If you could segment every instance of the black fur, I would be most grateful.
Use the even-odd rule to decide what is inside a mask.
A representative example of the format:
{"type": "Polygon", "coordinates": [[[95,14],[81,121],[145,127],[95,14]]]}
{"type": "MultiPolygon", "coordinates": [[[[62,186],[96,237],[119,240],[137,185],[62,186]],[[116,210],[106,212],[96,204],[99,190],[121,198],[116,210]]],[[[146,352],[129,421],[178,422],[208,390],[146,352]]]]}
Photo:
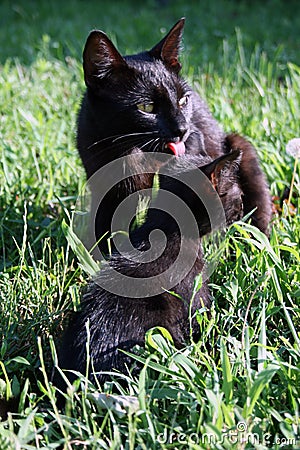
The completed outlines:
{"type": "MultiPolygon", "coordinates": [[[[172,153],[172,144],[184,144],[185,156],[174,157],[176,173],[192,173],[191,159],[210,179],[211,195],[219,194],[225,212],[226,222],[230,223],[256,208],[251,221],[266,234],[271,214],[270,198],[264,176],[260,168],[255,150],[244,138],[234,134],[227,135],[212,116],[206,104],[179,75],[181,66],[178,58],[184,23],[182,18],[170,31],[165,38],[150,50],[136,55],[122,57],[103,31],[92,31],[87,40],[83,55],[84,75],[87,89],[83,99],[78,119],[77,146],[88,177],[92,179],[92,210],[98,208],[98,194],[103,180],[94,177],[98,169],[122,156],[133,154],[142,155],[146,152],[163,152],[172,153]]],[[[189,336],[188,310],[195,276],[202,272],[204,263],[200,239],[184,231],[182,237],[175,222],[164,213],[150,209],[144,225],[132,233],[131,238],[136,248],[142,252],[149,248],[148,234],[156,228],[162,229],[167,239],[167,248],[157,260],[147,264],[131,263],[129,255],[114,253],[108,264],[128,276],[146,277],[163,272],[176,258],[180,243],[183,239],[187,254],[195,254],[195,262],[191,269],[179,283],[172,285],[172,278],[165,280],[183,300],[177,298],[166,292],[154,296],[135,298],[134,294],[125,296],[113,294],[99,285],[110,273],[108,269],[102,270],[94,281],[90,282],[82,299],[81,311],[75,314],[66,331],[59,353],[59,362],[61,367],[85,372],[86,360],[86,322],[90,327],[90,353],[95,371],[117,369],[123,372],[130,361],[119,349],[131,350],[134,344],[143,344],[145,333],[152,326],[163,326],[169,330],[177,346],[182,346],[189,336]]],[[[152,186],[154,173],[162,167],[159,162],[152,172],[130,177],[114,186],[104,198],[99,207],[94,226],[97,238],[110,231],[112,216],[116,208],[129,194],[152,186]]],[[[193,212],[198,225],[200,237],[210,232],[210,222],[200,199],[185,185],[161,174],[160,185],[185,201],[193,212]]],[[[205,282],[193,303],[192,314],[203,304],[209,307],[210,301],[207,285],[205,282]]],[[[107,247],[104,239],[100,245],[103,252],[107,254],[107,247]]],[[[107,172],[106,176],[114,180],[114,173],[107,172]]],[[[197,327],[192,331],[197,339],[197,327]]]]}
{"type": "MultiPolygon", "coordinates": [[[[141,278],[152,277],[164,273],[175,261],[182,244],[185,252],[182,269],[193,254],[195,262],[180,282],[172,286],[172,291],[182,298],[165,292],[147,297],[147,280],[144,284],[145,298],[137,298],[129,295],[123,296],[114,294],[99,286],[104,282],[113,283],[109,270],[104,268],[87,287],[82,299],[81,311],[74,315],[66,332],[59,354],[59,363],[62,368],[75,370],[85,373],[87,357],[86,350],[87,335],[86,324],[89,322],[91,367],[97,372],[115,369],[124,373],[132,363],[131,359],[119,350],[131,351],[135,344],[143,345],[146,331],[155,326],[165,327],[171,334],[177,347],[181,347],[188,341],[190,333],[189,311],[193,285],[195,277],[203,271],[204,261],[201,248],[201,237],[211,231],[210,221],[205,207],[199,197],[181,181],[172,179],[172,171],[193,177],[195,168],[191,169],[191,158],[182,158],[180,162],[174,161],[174,167],[170,169],[170,176],[164,175],[160,177],[160,189],[171,192],[184,200],[193,214],[199,226],[199,237],[189,234],[189,227],[180,231],[175,221],[162,212],[157,211],[155,207],[159,202],[160,191],[149,211],[147,221],[132,233],[131,239],[135,246],[141,252],[149,249],[148,235],[158,228],[163,231],[167,239],[167,246],[162,255],[153,262],[137,263],[130,260],[130,255],[114,253],[110,260],[109,265],[128,277],[141,278]]],[[[215,190],[210,181],[203,184],[203,191],[213,206],[216,201],[217,191],[221,196],[223,204],[228,205],[228,220],[238,220],[242,214],[242,196],[237,177],[240,159],[240,151],[235,151],[201,167],[202,171],[210,180],[214,180],[215,190]]],[[[210,296],[206,280],[193,300],[191,311],[194,340],[199,339],[195,317],[196,310],[203,306],[210,307],[210,296]]],[[[162,285],[169,283],[173,274],[160,277],[162,285]]],[[[193,165],[203,163],[203,157],[192,158],[193,165]]],[[[105,381],[106,375],[98,375],[99,381],[105,381]]],[[[152,244],[155,249],[159,242],[153,241],[152,244]]],[[[76,377],[69,375],[71,380],[76,377]]]]}
{"type": "MultiPolygon", "coordinates": [[[[136,55],[122,57],[107,36],[101,31],[92,31],[87,40],[83,55],[84,74],[87,87],[78,118],[77,144],[88,178],[109,162],[123,155],[140,152],[166,152],[165,144],[169,142],[184,141],[186,154],[208,156],[213,159],[233,149],[242,150],[242,161],[240,167],[240,179],[243,192],[244,211],[245,215],[256,208],[252,218],[253,223],[264,233],[268,233],[268,226],[271,215],[271,202],[265,178],[260,168],[256,152],[250,143],[238,135],[226,135],[209,111],[207,105],[179,74],[180,64],[178,58],[184,22],[182,18],[161,42],[150,50],[136,55]],[[138,110],[137,105],[151,102],[154,106],[153,114],[145,114],[138,110]],[[188,102],[180,108],[179,100],[186,95],[188,102]]],[[[113,213],[120,202],[132,192],[151,186],[152,182],[151,177],[138,177],[120,183],[107,194],[100,207],[95,226],[97,239],[111,230],[110,226],[113,213]]],[[[101,244],[103,252],[107,251],[105,240],[101,244]]]]}

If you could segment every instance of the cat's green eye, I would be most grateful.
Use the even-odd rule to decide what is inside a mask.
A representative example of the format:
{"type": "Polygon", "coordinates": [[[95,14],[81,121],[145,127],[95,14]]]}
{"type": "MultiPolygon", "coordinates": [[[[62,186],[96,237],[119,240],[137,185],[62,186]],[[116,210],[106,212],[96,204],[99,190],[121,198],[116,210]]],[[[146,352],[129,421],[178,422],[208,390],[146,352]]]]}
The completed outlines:
{"type": "Polygon", "coordinates": [[[178,104],[180,108],[184,107],[187,104],[188,100],[188,96],[184,96],[180,98],[178,102],[178,104]]]}
{"type": "Polygon", "coordinates": [[[143,103],[137,104],[137,108],[141,111],[147,113],[153,113],[154,107],[154,103],[150,102],[152,103],[143,103]]]}

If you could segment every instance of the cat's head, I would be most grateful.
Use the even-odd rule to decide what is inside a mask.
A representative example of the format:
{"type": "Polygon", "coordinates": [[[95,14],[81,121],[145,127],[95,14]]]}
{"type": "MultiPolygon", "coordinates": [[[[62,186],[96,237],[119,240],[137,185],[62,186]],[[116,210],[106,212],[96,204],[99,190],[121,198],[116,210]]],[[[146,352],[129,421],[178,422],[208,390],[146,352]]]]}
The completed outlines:
{"type": "Polygon", "coordinates": [[[78,146],[82,157],[85,150],[94,150],[104,148],[106,144],[113,154],[111,159],[135,151],[165,152],[179,156],[185,153],[185,142],[189,136],[192,113],[191,88],[179,76],[180,67],[179,54],[184,23],[184,19],[180,19],[164,38],[150,50],[134,55],[122,56],[108,37],[103,31],[93,30],[88,37],[83,54],[84,77],[87,89],[79,117],[78,128],[78,146]]]}

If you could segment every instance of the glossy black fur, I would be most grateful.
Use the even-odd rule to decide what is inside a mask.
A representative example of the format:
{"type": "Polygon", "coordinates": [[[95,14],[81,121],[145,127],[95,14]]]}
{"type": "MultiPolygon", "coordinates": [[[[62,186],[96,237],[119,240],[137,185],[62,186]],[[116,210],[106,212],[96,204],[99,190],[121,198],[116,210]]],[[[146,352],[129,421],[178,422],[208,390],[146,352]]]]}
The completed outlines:
{"type": "MultiPolygon", "coordinates": [[[[143,298],[135,298],[116,295],[100,287],[101,281],[110,276],[108,271],[104,268],[87,287],[82,299],[81,311],[74,314],[66,332],[59,353],[59,364],[61,368],[74,370],[85,373],[87,357],[86,350],[87,335],[86,324],[89,323],[90,339],[90,356],[91,360],[90,373],[93,367],[95,372],[117,370],[123,373],[131,366],[132,360],[119,350],[131,351],[135,344],[143,345],[146,331],[155,326],[165,327],[171,334],[177,347],[181,347],[189,341],[190,331],[189,311],[195,277],[202,272],[204,263],[201,246],[201,237],[211,231],[210,223],[207,212],[200,198],[181,182],[163,174],[160,178],[160,186],[162,190],[168,190],[185,201],[192,212],[199,226],[199,236],[194,236],[184,229],[180,232],[175,221],[155,209],[157,198],[149,211],[146,222],[132,233],[131,240],[141,253],[149,248],[148,237],[152,230],[161,229],[167,238],[167,246],[162,255],[153,262],[143,263],[132,262],[129,255],[114,254],[108,263],[126,276],[138,278],[161,274],[171,266],[177,257],[182,239],[188,260],[192,253],[195,257],[195,262],[183,279],[171,288],[181,299],[167,292],[143,298]]],[[[213,204],[216,195],[220,194],[224,205],[228,205],[228,220],[238,220],[242,215],[242,196],[237,177],[241,155],[236,151],[201,167],[202,172],[210,179],[214,181],[214,188],[211,183],[204,183],[205,195],[213,204]]],[[[210,295],[206,281],[194,298],[191,309],[193,336],[195,340],[199,338],[195,312],[202,306],[210,307],[210,295]]],[[[191,169],[190,159],[185,157],[174,166],[174,171],[193,177],[195,169],[191,169]]],[[[203,163],[203,158],[196,157],[192,159],[194,165],[203,163]]],[[[97,376],[101,382],[107,378],[101,374],[97,376]]],[[[56,383],[61,386],[62,382],[57,376],[56,383]]],[[[165,282],[171,281],[169,275],[165,282]]],[[[71,380],[76,377],[69,375],[71,380]]]]}
{"type": "MultiPolygon", "coordinates": [[[[196,158],[196,163],[210,179],[211,185],[219,195],[225,211],[227,223],[231,223],[256,208],[251,221],[266,234],[271,214],[269,193],[255,150],[244,138],[235,134],[226,134],[212,116],[206,104],[179,75],[180,67],[178,56],[184,23],[181,19],[171,30],[165,38],[148,52],[122,57],[103,31],[94,31],[89,35],[83,54],[84,77],[87,87],[78,118],[77,144],[88,178],[92,177],[100,168],[122,156],[147,152],[169,152],[165,144],[181,141],[185,144],[185,156],[174,157],[177,161],[176,169],[179,173],[192,171],[189,158],[196,158]],[[141,112],[137,106],[142,103],[155,105],[152,114],[141,112]],[[179,105],[183,96],[189,100],[183,105],[179,105]]],[[[99,287],[96,279],[90,282],[82,299],[81,311],[75,314],[66,331],[59,353],[60,367],[85,372],[86,362],[86,322],[90,321],[90,354],[96,371],[116,369],[124,372],[125,366],[132,363],[119,349],[131,350],[135,344],[143,344],[146,330],[154,326],[163,326],[169,330],[177,346],[182,346],[189,336],[190,329],[188,313],[195,275],[202,272],[204,263],[200,240],[187,233],[184,238],[187,251],[196,255],[195,264],[181,282],[171,287],[185,302],[165,292],[157,296],[138,298],[115,295],[99,287]]],[[[126,256],[114,253],[109,263],[127,276],[144,277],[159,273],[169,266],[175,259],[182,238],[176,225],[165,213],[150,211],[146,223],[132,234],[132,243],[142,251],[147,249],[149,231],[160,227],[167,237],[167,247],[163,255],[154,262],[141,265],[132,263],[126,256]]],[[[131,193],[152,186],[153,174],[146,173],[122,181],[112,188],[99,207],[95,227],[98,238],[111,229],[111,219],[117,205],[131,193]]],[[[161,175],[161,186],[183,199],[195,214],[201,237],[210,231],[210,222],[200,200],[185,186],[161,175]]],[[[192,314],[203,304],[209,307],[209,291],[205,282],[193,303],[192,314]]],[[[91,184],[93,208],[98,208],[98,194],[102,180],[98,179],[91,184]]],[[[197,327],[194,320],[193,334],[197,339],[197,327]]],[[[102,240],[102,251],[107,252],[106,242],[102,240]]],[[[97,276],[106,277],[107,273],[105,269],[97,276]]],[[[106,173],[107,177],[114,179],[114,173],[106,173]]]]}
{"type": "MultiPolygon", "coordinates": [[[[271,215],[270,198],[264,175],[261,171],[255,149],[241,136],[234,134],[227,135],[212,116],[205,102],[179,75],[181,66],[178,58],[184,23],[183,18],[175,25],[164,39],[149,51],[134,55],[122,57],[107,36],[101,31],[92,31],[87,40],[83,56],[84,75],[87,87],[78,118],[77,144],[88,178],[107,163],[121,156],[141,152],[166,152],[165,143],[181,140],[185,143],[186,155],[208,155],[213,159],[234,149],[240,149],[242,153],[242,161],[240,167],[240,175],[245,215],[256,208],[251,221],[266,234],[271,215]],[[154,102],[154,114],[145,114],[138,110],[137,104],[154,102]],[[188,103],[180,108],[178,102],[184,96],[188,97],[188,103]]],[[[148,177],[137,177],[120,183],[109,192],[101,204],[95,225],[96,235],[98,239],[110,230],[111,217],[118,204],[132,192],[151,186],[152,179],[148,177]]],[[[102,251],[106,251],[105,240],[102,240],[102,251]]]]}

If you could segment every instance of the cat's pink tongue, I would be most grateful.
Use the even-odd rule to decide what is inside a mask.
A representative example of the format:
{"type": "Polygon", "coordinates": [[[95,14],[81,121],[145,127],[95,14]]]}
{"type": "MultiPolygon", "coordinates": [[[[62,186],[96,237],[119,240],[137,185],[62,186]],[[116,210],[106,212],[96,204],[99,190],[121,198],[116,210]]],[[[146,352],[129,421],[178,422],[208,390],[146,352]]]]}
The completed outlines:
{"type": "Polygon", "coordinates": [[[180,141],[176,143],[173,142],[167,143],[167,147],[173,152],[175,156],[181,156],[185,154],[185,146],[184,142],[180,141]]]}

